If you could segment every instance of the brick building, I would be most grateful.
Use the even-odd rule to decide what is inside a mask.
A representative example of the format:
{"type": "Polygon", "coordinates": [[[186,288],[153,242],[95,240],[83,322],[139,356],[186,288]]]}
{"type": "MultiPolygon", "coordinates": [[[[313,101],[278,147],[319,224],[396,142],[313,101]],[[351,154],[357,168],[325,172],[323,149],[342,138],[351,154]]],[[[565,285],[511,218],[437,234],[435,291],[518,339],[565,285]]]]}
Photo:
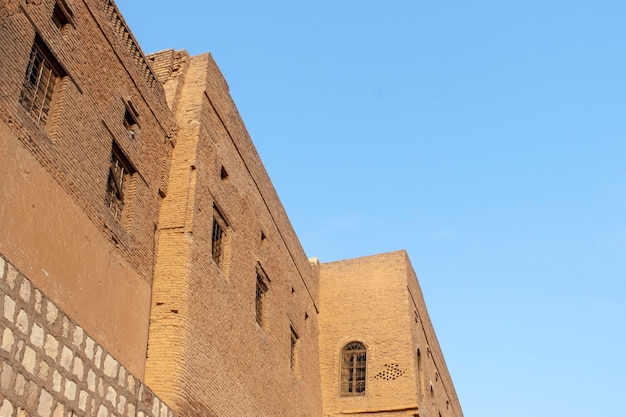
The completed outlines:
{"type": "Polygon", "coordinates": [[[145,56],[112,0],[6,0],[0,3],[0,309],[0,416],[10,416],[298,416],[365,415],[462,417],[462,412],[427,313],[415,275],[404,251],[322,265],[306,256],[228,92],[228,87],[210,54],[191,57],[184,51],[165,51],[145,56]]]}

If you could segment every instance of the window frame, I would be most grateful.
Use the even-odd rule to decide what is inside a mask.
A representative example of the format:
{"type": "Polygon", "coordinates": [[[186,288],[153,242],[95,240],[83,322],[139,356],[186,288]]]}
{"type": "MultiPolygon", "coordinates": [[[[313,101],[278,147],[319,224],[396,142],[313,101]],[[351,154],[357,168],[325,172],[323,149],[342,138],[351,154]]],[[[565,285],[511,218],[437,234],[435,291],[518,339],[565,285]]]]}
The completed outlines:
{"type": "Polygon", "coordinates": [[[35,121],[44,129],[50,120],[54,110],[57,93],[64,77],[67,75],[48,47],[37,33],[34,39],[25,74],[19,101],[22,106],[35,121]]]}
{"type": "Polygon", "coordinates": [[[352,341],[345,344],[341,350],[340,386],[340,392],[341,396],[360,396],[366,394],[367,366],[367,348],[364,343],[357,341],[352,341]]]}

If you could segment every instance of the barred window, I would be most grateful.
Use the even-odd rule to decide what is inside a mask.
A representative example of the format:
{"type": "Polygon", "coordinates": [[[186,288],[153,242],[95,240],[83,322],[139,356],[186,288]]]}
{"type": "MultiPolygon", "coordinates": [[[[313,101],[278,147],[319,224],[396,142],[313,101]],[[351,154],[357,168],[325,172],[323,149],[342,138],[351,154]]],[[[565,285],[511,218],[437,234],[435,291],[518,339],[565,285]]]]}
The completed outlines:
{"type": "Polygon", "coordinates": [[[53,99],[55,88],[61,77],[65,76],[60,67],[44,44],[40,37],[36,36],[32,49],[21,94],[20,101],[22,105],[37,122],[44,128],[48,119],[53,99]]]}
{"type": "Polygon", "coordinates": [[[105,200],[105,202],[110,209],[114,217],[120,221],[125,202],[127,202],[127,194],[131,178],[135,171],[125,157],[121,150],[115,142],[113,142],[110,163],[105,200]]]}
{"type": "Polygon", "coordinates": [[[365,395],[366,371],[366,355],[367,357],[366,347],[360,342],[349,342],[342,350],[341,386],[341,395],[347,396],[354,395],[365,395]]]}

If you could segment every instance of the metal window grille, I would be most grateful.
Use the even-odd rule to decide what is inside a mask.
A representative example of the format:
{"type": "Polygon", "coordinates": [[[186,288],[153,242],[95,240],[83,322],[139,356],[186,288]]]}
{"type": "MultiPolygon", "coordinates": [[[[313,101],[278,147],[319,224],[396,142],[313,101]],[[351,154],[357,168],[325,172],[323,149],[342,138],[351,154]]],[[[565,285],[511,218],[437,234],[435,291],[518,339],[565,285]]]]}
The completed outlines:
{"type": "Polygon", "coordinates": [[[361,342],[351,342],[344,347],[342,353],[341,388],[342,395],[364,395],[365,391],[366,373],[366,348],[361,342]]]}
{"type": "Polygon", "coordinates": [[[214,218],[213,222],[212,233],[212,256],[214,260],[218,266],[222,266],[223,261],[224,249],[224,242],[225,234],[224,230],[218,221],[214,218]]]}
{"type": "Polygon", "coordinates": [[[59,77],[52,64],[51,60],[47,58],[42,46],[37,41],[33,46],[26,73],[20,101],[23,106],[36,121],[42,126],[46,124],[50,110],[55,85],[59,77]]]}
{"type": "Polygon", "coordinates": [[[267,285],[264,281],[263,277],[257,273],[256,291],[255,300],[255,308],[256,320],[259,325],[262,326],[264,325],[264,296],[268,289],[267,285]]]}

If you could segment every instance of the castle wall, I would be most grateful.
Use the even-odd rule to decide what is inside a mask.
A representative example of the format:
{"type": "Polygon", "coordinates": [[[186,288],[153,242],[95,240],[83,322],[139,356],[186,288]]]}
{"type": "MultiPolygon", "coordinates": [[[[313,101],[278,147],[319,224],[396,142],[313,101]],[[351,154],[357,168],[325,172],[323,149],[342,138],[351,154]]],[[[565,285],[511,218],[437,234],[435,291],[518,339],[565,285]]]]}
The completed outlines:
{"type": "Polygon", "coordinates": [[[320,349],[324,415],[362,415],[375,412],[386,416],[461,417],[462,413],[425,306],[416,276],[405,252],[400,251],[390,253],[322,264],[320,268],[321,295],[320,308],[320,349]],[[360,395],[346,395],[341,386],[342,350],[346,344],[354,341],[362,342],[367,348],[367,367],[364,392],[360,395]]]}
{"type": "Polygon", "coordinates": [[[228,92],[228,87],[209,54],[191,57],[178,54],[175,63],[170,51],[152,56],[167,91],[178,91],[178,97],[168,96],[181,126],[173,156],[168,196],[164,199],[159,224],[160,242],[154,281],[151,323],[146,381],[159,394],[178,409],[220,416],[321,415],[317,336],[317,281],[228,92]],[[218,216],[224,233],[223,257],[219,262],[212,254],[213,223],[218,216]],[[263,277],[265,287],[259,323],[255,306],[258,275],[263,277]],[[172,72],[163,67],[165,61],[185,69],[183,75],[167,78],[172,72]],[[176,382],[163,381],[162,374],[172,375],[176,382]],[[292,349],[292,332],[298,337],[292,349]]]}
{"type": "Polygon", "coordinates": [[[65,1],[61,0],[18,1],[10,0],[0,6],[0,143],[0,252],[132,370],[139,377],[143,377],[155,248],[155,230],[161,196],[166,191],[169,158],[177,125],[166,104],[164,91],[146,65],[145,59],[114,5],[106,0],[65,1]],[[110,167],[114,146],[134,170],[125,190],[124,206],[117,216],[106,202],[110,167]],[[47,85],[34,69],[46,66],[52,67],[57,79],[50,91],[49,111],[37,112],[36,101],[24,99],[39,87],[39,98],[47,85]],[[125,124],[126,112],[131,112],[138,123],[133,135],[125,124]],[[29,91],[26,84],[39,86],[29,91]]]}
{"type": "Polygon", "coordinates": [[[0,3],[0,380],[0,416],[38,415],[157,416],[273,416],[370,415],[438,417],[463,417],[412,267],[404,251],[326,264],[308,260],[230,96],[224,79],[209,53],[192,58],[184,51],[165,50],[145,57],[112,0],[8,0],[0,3]],[[367,374],[365,395],[340,395],[341,348],[353,340],[367,346],[367,374]]]}
{"type": "Polygon", "coordinates": [[[320,275],[321,286],[320,341],[324,413],[330,415],[407,410],[411,411],[400,415],[412,415],[418,409],[413,353],[406,286],[406,276],[403,251],[395,253],[321,264],[320,275]],[[367,347],[367,368],[364,395],[342,395],[340,385],[341,376],[342,348],[351,341],[359,341],[367,347]]]}

